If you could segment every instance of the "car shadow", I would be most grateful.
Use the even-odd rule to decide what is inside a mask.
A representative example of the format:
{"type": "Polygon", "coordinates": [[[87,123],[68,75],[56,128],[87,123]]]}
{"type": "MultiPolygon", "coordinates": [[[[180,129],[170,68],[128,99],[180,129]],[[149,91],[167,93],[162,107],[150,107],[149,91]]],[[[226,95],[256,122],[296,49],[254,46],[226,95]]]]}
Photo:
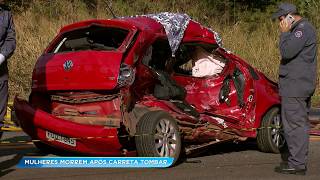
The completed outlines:
{"type": "Polygon", "coordinates": [[[201,157],[210,156],[214,155],[231,153],[235,152],[250,151],[259,151],[257,144],[255,139],[250,139],[245,141],[236,143],[234,142],[224,142],[217,144],[212,145],[208,147],[192,153],[187,156],[186,155],[182,161],[183,162],[196,162],[200,163],[200,161],[194,160],[196,161],[191,161],[188,159],[193,158],[197,158],[201,157]]]}
{"type": "Polygon", "coordinates": [[[252,150],[259,151],[257,144],[255,139],[249,139],[249,140],[241,142],[233,143],[235,142],[229,142],[218,144],[216,145],[218,146],[211,146],[208,151],[208,155],[224,154],[229,153],[236,152],[247,151],[252,150]]]}

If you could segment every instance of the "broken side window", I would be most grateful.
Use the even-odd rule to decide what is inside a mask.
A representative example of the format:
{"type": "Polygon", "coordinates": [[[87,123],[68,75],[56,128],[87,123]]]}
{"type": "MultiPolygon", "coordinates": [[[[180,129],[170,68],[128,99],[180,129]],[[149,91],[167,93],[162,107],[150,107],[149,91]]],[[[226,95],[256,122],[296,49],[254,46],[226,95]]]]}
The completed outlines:
{"type": "Polygon", "coordinates": [[[199,115],[197,111],[185,101],[186,94],[186,90],[181,86],[176,83],[174,79],[172,79],[171,74],[173,70],[175,59],[171,54],[171,50],[168,41],[163,39],[159,39],[152,44],[152,48],[147,49],[145,57],[142,61],[142,63],[150,67],[155,75],[158,81],[155,85],[153,95],[158,99],[164,100],[168,100],[173,103],[176,107],[193,116],[198,117],[199,115]],[[150,52],[152,49],[151,58],[150,60],[150,52]]]}
{"type": "Polygon", "coordinates": [[[180,47],[176,55],[176,62],[174,66],[174,71],[179,74],[186,75],[191,75],[195,77],[208,77],[218,75],[222,72],[226,65],[227,59],[222,56],[218,52],[213,49],[212,45],[204,44],[198,45],[200,44],[185,44],[180,47]]]}
{"type": "Polygon", "coordinates": [[[149,62],[148,66],[152,67],[153,69],[158,70],[166,71],[168,67],[167,66],[167,62],[170,61],[171,57],[171,51],[168,40],[166,39],[157,39],[152,45],[152,52],[151,59],[149,62]]]}
{"type": "Polygon", "coordinates": [[[248,64],[248,69],[251,76],[254,80],[259,80],[259,76],[256,72],[254,68],[249,65],[248,64]]]}
{"type": "Polygon", "coordinates": [[[219,94],[219,101],[221,102],[225,102],[229,107],[230,105],[230,100],[229,95],[231,92],[231,82],[233,83],[236,90],[237,97],[239,106],[242,107],[244,106],[244,96],[245,84],[246,84],[244,75],[242,71],[238,68],[235,68],[232,74],[225,77],[222,87],[219,94]]]}
{"type": "Polygon", "coordinates": [[[232,76],[233,81],[237,92],[238,102],[240,107],[242,107],[244,105],[244,101],[243,96],[244,98],[245,81],[244,74],[242,73],[240,69],[236,68],[234,71],[233,75],[232,76]]]}

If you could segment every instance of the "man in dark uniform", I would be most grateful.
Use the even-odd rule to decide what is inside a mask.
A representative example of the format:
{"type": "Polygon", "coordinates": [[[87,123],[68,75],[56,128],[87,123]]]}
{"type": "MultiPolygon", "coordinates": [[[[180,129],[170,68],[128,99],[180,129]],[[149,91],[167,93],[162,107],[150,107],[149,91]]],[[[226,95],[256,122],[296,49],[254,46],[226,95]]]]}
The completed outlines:
{"type": "Polygon", "coordinates": [[[295,6],[288,3],[281,3],[277,12],[272,15],[274,19],[278,18],[281,24],[279,24],[281,33],[279,46],[281,55],[281,61],[279,71],[279,91],[281,98],[281,114],[284,130],[284,134],[287,144],[287,158],[280,166],[275,168],[275,171],[279,173],[305,175],[307,168],[307,158],[309,142],[309,128],[308,115],[310,108],[310,101],[311,97],[314,93],[316,87],[317,49],[317,41],[315,28],[305,19],[299,15],[295,6]]]}
{"type": "Polygon", "coordinates": [[[8,58],[12,55],[16,47],[15,30],[12,15],[8,8],[4,4],[4,0],[0,0],[0,139],[2,134],[1,128],[3,125],[4,117],[6,113],[6,110],[8,98],[8,73],[7,62],[8,58]]]}

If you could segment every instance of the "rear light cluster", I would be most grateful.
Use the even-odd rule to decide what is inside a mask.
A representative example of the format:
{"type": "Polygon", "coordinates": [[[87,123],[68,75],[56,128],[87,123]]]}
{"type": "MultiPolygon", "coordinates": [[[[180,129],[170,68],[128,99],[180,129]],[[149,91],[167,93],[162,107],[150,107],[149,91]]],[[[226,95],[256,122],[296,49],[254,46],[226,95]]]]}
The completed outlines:
{"type": "Polygon", "coordinates": [[[135,69],[134,69],[130,66],[126,64],[121,64],[120,71],[118,78],[118,87],[121,87],[128,86],[132,85],[135,79],[135,69]]]}

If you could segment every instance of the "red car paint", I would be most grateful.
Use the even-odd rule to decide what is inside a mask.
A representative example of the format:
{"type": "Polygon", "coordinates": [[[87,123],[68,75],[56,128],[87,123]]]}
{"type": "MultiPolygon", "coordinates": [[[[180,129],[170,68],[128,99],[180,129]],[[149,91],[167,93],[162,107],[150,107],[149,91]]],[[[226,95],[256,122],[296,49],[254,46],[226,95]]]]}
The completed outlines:
{"type": "Polygon", "coordinates": [[[83,90],[98,89],[105,90],[114,89],[117,85],[117,79],[119,72],[121,62],[122,58],[122,53],[118,52],[102,52],[82,51],[80,52],[76,52],[56,54],[57,55],[50,54],[46,54],[40,57],[35,69],[34,68],[33,84],[32,89],[41,90],[65,90],[67,86],[69,90],[83,90]],[[62,65],[67,59],[72,59],[74,64],[74,68],[69,71],[64,71],[62,65]],[[78,72],[82,72],[80,76],[78,72]]]}
{"type": "MultiPolygon", "coordinates": [[[[169,101],[156,99],[152,94],[154,86],[157,81],[148,67],[142,63],[143,56],[147,48],[158,39],[166,39],[166,34],[161,24],[147,17],[128,18],[107,20],[93,20],[80,22],[64,27],[38,60],[33,73],[32,84],[32,93],[28,102],[19,98],[15,98],[15,110],[23,130],[35,140],[40,140],[44,143],[61,149],[93,155],[122,155],[129,146],[121,140],[123,136],[127,140],[134,136],[136,124],[139,118],[131,118],[133,108],[130,106],[145,108],[149,110],[164,110],[183,124],[190,123],[206,122],[222,130],[230,130],[239,138],[251,137],[255,138],[263,116],[271,108],[279,105],[279,98],[276,84],[272,83],[261,73],[255,69],[254,70],[258,78],[254,79],[250,73],[246,62],[233,54],[219,47],[217,51],[229,61],[221,76],[205,78],[196,78],[175,73],[170,76],[179,84],[184,87],[187,93],[186,101],[196,109],[200,114],[199,118],[191,116],[175,106],[169,101]],[[89,50],[72,52],[52,53],[59,42],[63,39],[64,34],[80,29],[86,28],[91,26],[112,27],[128,30],[128,34],[119,47],[113,51],[101,51],[89,50]],[[233,72],[236,67],[244,74],[245,83],[243,96],[244,104],[240,107],[238,103],[235,87],[232,83],[229,97],[230,101],[229,105],[219,102],[219,94],[224,78],[233,72]],[[131,86],[118,87],[118,81],[121,64],[125,64],[135,69],[135,81],[131,86]],[[81,123],[83,117],[87,118],[94,117],[111,117],[117,119],[109,125],[91,125],[87,122],[81,123]],[[46,135],[46,131],[77,140],[75,147],[49,139],[46,135]],[[72,70],[65,70],[63,64],[68,60],[72,60],[74,64],[72,70]],[[70,115],[77,117],[71,120],[63,118],[70,115]],[[82,92],[87,92],[87,98],[83,96],[82,92]],[[108,99],[110,94],[115,96],[108,99]],[[84,101],[82,105],[80,101],[84,101]]],[[[195,43],[217,46],[214,33],[198,23],[191,20],[185,32],[182,43],[195,43]]],[[[212,139],[231,139],[218,133],[208,131],[202,127],[197,129],[190,135],[185,137],[185,141],[196,142],[207,142],[212,139]]]]}
{"type": "Polygon", "coordinates": [[[119,155],[121,147],[120,143],[118,141],[116,128],[106,128],[102,126],[92,126],[84,125],[76,123],[69,122],[59,118],[53,116],[39,109],[35,109],[30,106],[27,102],[16,99],[15,106],[17,109],[19,119],[21,119],[21,111],[23,114],[23,119],[20,124],[24,131],[34,139],[42,140],[56,147],[72,151],[76,151],[81,153],[85,153],[93,155],[119,155]],[[45,131],[49,131],[54,133],[61,134],[68,137],[72,137],[77,139],[77,148],[73,147],[54,141],[48,141],[45,134],[45,131]],[[99,138],[89,138],[91,137],[101,137],[99,138]]]}

